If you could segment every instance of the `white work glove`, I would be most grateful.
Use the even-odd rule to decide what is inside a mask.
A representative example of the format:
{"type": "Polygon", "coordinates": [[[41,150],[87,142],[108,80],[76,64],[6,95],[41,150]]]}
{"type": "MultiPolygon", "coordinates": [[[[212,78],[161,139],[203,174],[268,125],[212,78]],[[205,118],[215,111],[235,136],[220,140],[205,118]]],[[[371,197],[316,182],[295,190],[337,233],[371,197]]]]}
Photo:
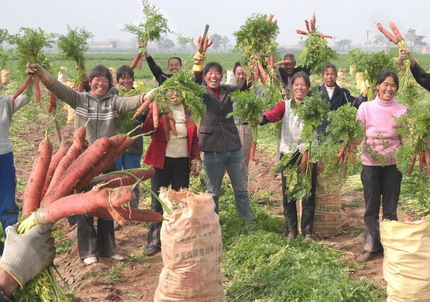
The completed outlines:
{"type": "Polygon", "coordinates": [[[153,96],[157,93],[158,93],[159,89],[157,88],[153,88],[144,95],[144,101],[149,100],[147,99],[152,99],[153,96]]]}
{"type": "Polygon", "coordinates": [[[35,277],[46,267],[52,263],[55,256],[54,238],[51,237],[51,230],[52,224],[40,224],[35,226],[25,233],[19,235],[13,225],[6,228],[6,237],[3,255],[0,261],[0,267],[9,273],[18,283],[22,287],[29,281],[35,277]]]}
{"type": "Polygon", "coordinates": [[[191,162],[191,172],[192,172],[194,176],[198,176],[200,172],[201,166],[201,161],[197,159],[193,159],[191,162]]]}
{"type": "Polygon", "coordinates": [[[53,83],[54,79],[53,75],[51,74],[38,64],[34,63],[35,64],[29,64],[29,62],[26,66],[26,70],[27,74],[33,74],[38,76],[40,80],[45,86],[49,86],[53,83]]]}

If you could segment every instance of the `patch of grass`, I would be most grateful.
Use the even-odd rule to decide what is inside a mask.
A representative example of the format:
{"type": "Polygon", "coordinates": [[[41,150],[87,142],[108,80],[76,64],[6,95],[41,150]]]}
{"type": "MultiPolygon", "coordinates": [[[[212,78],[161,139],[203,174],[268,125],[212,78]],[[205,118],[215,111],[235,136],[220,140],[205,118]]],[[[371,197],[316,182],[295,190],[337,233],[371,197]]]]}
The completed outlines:
{"type": "Polygon", "coordinates": [[[348,177],[345,182],[342,189],[343,192],[354,191],[362,191],[363,189],[363,187],[361,181],[360,174],[355,174],[348,177]]]}
{"type": "Polygon", "coordinates": [[[236,212],[234,204],[234,197],[231,189],[226,189],[220,200],[222,229],[224,248],[222,271],[227,280],[226,293],[229,301],[352,301],[356,302],[381,301],[385,296],[385,289],[376,287],[365,278],[357,280],[351,277],[349,273],[357,268],[355,263],[347,261],[342,255],[342,251],[327,247],[314,241],[299,239],[287,242],[283,234],[285,222],[283,218],[268,215],[264,208],[260,206],[255,207],[255,198],[251,198],[254,214],[256,218],[255,222],[249,222],[240,218],[236,212]]]}
{"type": "Polygon", "coordinates": [[[109,270],[105,272],[89,272],[83,276],[82,280],[86,280],[92,278],[97,279],[101,279],[108,282],[117,281],[121,279],[123,277],[122,272],[124,271],[125,265],[123,262],[119,262],[109,270]]]}
{"type": "Polygon", "coordinates": [[[73,245],[73,240],[69,239],[69,240],[64,241],[58,244],[57,243],[55,247],[56,249],[56,254],[59,255],[65,253],[69,251],[73,245]]]}
{"type": "Polygon", "coordinates": [[[364,206],[364,200],[361,198],[356,198],[352,200],[351,200],[349,204],[352,207],[356,208],[360,208],[364,206]]]}

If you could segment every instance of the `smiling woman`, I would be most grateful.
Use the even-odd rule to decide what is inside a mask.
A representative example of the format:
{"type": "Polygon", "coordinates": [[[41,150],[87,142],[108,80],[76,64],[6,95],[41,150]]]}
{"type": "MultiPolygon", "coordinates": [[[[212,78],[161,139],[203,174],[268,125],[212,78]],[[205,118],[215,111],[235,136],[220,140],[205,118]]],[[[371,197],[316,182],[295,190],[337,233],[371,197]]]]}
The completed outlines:
{"type": "MultiPolygon", "coordinates": [[[[79,92],[70,88],[58,81],[47,71],[37,64],[32,64],[27,66],[27,73],[38,75],[43,84],[60,99],[72,107],[76,111],[75,128],[86,127],[87,131],[87,138],[90,144],[103,137],[110,137],[116,134],[116,121],[121,113],[137,109],[143,103],[144,95],[139,95],[128,97],[120,97],[112,93],[111,89],[113,85],[112,75],[107,67],[100,65],[94,67],[90,73],[89,79],[91,88],[90,92],[79,92]]],[[[123,260],[122,256],[116,253],[114,234],[114,224],[112,220],[98,219],[98,232],[96,232],[93,223],[93,218],[80,215],[77,220],[78,221],[77,232],[79,254],[86,264],[96,263],[98,256],[106,257],[110,257],[116,260],[123,260]]],[[[114,167],[107,167],[106,172],[114,171],[114,167]]]]}
{"type": "Polygon", "coordinates": [[[378,94],[374,100],[362,104],[358,110],[358,117],[365,129],[365,139],[362,144],[362,166],[361,178],[363,185],[365,202],[364,225],[364,252],[356,259],[361,262],[366,262],[383,253],[383,248],[380,241],[379,226],[379,212],[382,196],[383,220],[397,220],[397,206],[399,198],[402,175],[396,164],[396,153],[401,144],[401,138],[396,131],[398,127],[397,119],[407,113],[407,108],[396,102],[394,98],[399,86],[399,80],[397,74],[391,71],[384,71],[379,75],[376,85],[378,94]]]}

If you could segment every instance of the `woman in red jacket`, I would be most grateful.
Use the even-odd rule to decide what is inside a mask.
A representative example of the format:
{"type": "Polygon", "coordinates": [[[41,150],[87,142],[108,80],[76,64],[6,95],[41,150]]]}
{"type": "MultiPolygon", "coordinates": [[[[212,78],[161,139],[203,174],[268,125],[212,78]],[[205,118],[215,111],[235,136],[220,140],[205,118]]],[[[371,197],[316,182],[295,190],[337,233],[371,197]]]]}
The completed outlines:
{"type": "MultiPolygon", "coordinates": [[[[169,131],[167,137],[163,129],[163,123],[164,119],[160,119],[158,128],[154,129],[153,120],[153,112],[151,108],[147,118],[142,127],[143,133],[147,133],[152,132],[152,140],[148,148],[144,158],[144,163],[153,166],[155,170],[155,174],[151,179],[151,190],[158,195],[161,187],[168,187],[170,184],[172,189],[177,190],[189,187],[189,176],[190,170],[195,175],[199,174],[201,164],[199,142],[196,125],[190,121],[190,113],[180,101],[177,94],[173,92],[172,97],[172,106],[170,107],[178,135],[174,135],[172,131],[169,131]]],[[[161,222],[154,222],[149,224],[149,229],[147,237],[147,241],[148,245],[145,249],[145,254],[149,256],[156,254],[161,250],[160,234],[161,226],[161,222]]],[[[162,206],[156,198],[152,195],[151,209],[162,214],[163,212],[162,206]]]]}

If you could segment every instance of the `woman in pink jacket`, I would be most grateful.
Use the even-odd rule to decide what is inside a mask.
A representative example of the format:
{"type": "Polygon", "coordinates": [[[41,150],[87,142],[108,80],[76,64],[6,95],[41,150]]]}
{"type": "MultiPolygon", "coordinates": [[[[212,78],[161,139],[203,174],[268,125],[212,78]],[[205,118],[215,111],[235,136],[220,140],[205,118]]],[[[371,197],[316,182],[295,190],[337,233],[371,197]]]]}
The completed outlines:
{"type": "Polygon", "coordinates": [[[396,102],[394,98],[399,86],[399,79],[396,73],[389,71],[384,71],[379,76],[376,84],[377,94],[374,100],[362,104],[358,110],[358,119],[363,125],[365,129],[365,138],[362,144],[362,169],[361,178],[364,189],[365,208],[364,221],[364,252],[357,257],[358,262],[366,262],[381,254],[383,250],[380,240],[379,227],[379,211],[382,200],[383,219],[397,220],[397,206],[399,198],[402,175],[396,165],[396,153],[401,143],[401,137],[395,132],[398,127],[397,119],[407,113],[407,108],[396,102]]]}

